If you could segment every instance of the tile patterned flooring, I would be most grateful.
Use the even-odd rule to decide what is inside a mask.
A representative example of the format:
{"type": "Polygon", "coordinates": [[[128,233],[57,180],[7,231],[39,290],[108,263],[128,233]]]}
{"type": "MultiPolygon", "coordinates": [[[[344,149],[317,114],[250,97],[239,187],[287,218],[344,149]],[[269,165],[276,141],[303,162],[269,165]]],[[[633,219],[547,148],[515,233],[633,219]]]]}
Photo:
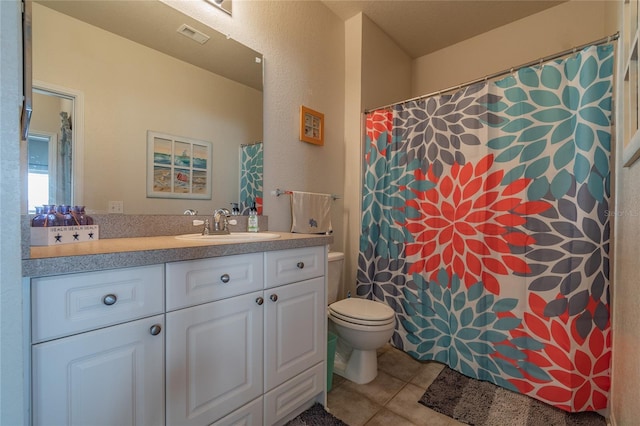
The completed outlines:
{"type": "Polygon", "coordinates": [[[388,345],[378,351],[378,376],[370,383],[363,385],[356,384],[334,374],[332,388],[328,395],[327,410],[350,426],[410,426],[414,425],[427,426],[445,426],[464,425],[455,420],[431,410],[418,402],[431,382],[435,379],[444,366],[438,362],[417,361],[405,353],[388,345]]]}

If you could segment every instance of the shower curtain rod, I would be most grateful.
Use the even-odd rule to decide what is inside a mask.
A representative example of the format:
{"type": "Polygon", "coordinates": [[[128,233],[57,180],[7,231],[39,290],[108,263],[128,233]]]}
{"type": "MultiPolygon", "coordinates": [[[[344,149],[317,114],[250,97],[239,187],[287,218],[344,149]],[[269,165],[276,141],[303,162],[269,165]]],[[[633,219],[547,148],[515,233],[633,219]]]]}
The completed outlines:
{"type": "Polygon", "coordinates": [[[590,46],[603,44],[619,39],[619,31],[612,35],[562,51],[555,54],[522,64],[518,66],[507,69],[472,80],[465,83],[416,97],[375,108],[363,111],[366,114],[373,111],[384,109],[414,101],[419,100],[446,93],[454,90],[458,90],[483,81],[487,81],[504,75],[509,74],[518,69],[544,63],[576,52],[590,46]]]}

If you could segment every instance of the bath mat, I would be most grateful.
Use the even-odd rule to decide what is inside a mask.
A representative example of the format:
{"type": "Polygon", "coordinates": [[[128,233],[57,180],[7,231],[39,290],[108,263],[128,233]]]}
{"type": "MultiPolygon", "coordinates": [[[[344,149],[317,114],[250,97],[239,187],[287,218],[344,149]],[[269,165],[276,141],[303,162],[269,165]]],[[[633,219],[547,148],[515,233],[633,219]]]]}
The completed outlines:
{"type": "Polygon", "coordinates": [[[606,419],[595,412],[569,413],[544,403],[528,396],[516,393],[487,382],[470,378],[449,368],[445,367],[439,375],[427,389],[419,402],[433,410],[470,425],[485,426],[501,426],[505,425],[532,426],[562,426],[566,425],[585,426],[606,426],[606,419]]]}
{"type": "Polygon", "coordinates": [[[286,426],[348,426],[348,425],[326,411],[322,405],[317,403],[287,423],[286,426]]]}

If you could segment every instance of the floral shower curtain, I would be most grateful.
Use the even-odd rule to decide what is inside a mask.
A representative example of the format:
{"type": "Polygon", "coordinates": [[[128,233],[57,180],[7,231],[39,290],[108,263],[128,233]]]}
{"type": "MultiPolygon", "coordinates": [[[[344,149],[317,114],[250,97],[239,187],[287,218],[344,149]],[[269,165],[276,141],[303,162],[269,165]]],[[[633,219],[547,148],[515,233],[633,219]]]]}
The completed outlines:
{"type": "Polygon", "coordinates": [[[263,204],[263,146],[262,142],[258,142],[251,144],[244,144],[240,146],[240,199],[239,208],[242,215],[249,215],[249,209],[255,204],[259,214],[262,214],[263,204]]]}
{"type": "Polygon", "coordinates": [[[612,82],[614,57],[613,45],[592,46],[566,59],[554,61],[539,67],[522,68],[500,81],[469,86],[454,93],[401,104],[366,114],[362,224],[356,294],[387,303],[395,310],[397,321],[392,343],[419,360],[437,360],[471,377],[486,380],[573,412],[606,409],[610,380],[611,337],[609,295],[609,216],[612,82]]]}

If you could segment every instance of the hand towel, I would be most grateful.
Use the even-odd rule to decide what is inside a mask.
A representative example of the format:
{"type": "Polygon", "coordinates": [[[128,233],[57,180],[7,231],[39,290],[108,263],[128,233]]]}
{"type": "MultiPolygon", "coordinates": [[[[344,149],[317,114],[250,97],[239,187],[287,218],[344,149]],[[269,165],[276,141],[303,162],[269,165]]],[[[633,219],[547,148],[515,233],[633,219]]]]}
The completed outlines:
{"type": "Polygon", "coordinates": [[[319,234],[326,234],[332,232],[330,211],[332,199],[332,195],[296,191],[292,191],[291,199],[292,209],[292,225],[291,232],[296,233],[319,234]]]}

